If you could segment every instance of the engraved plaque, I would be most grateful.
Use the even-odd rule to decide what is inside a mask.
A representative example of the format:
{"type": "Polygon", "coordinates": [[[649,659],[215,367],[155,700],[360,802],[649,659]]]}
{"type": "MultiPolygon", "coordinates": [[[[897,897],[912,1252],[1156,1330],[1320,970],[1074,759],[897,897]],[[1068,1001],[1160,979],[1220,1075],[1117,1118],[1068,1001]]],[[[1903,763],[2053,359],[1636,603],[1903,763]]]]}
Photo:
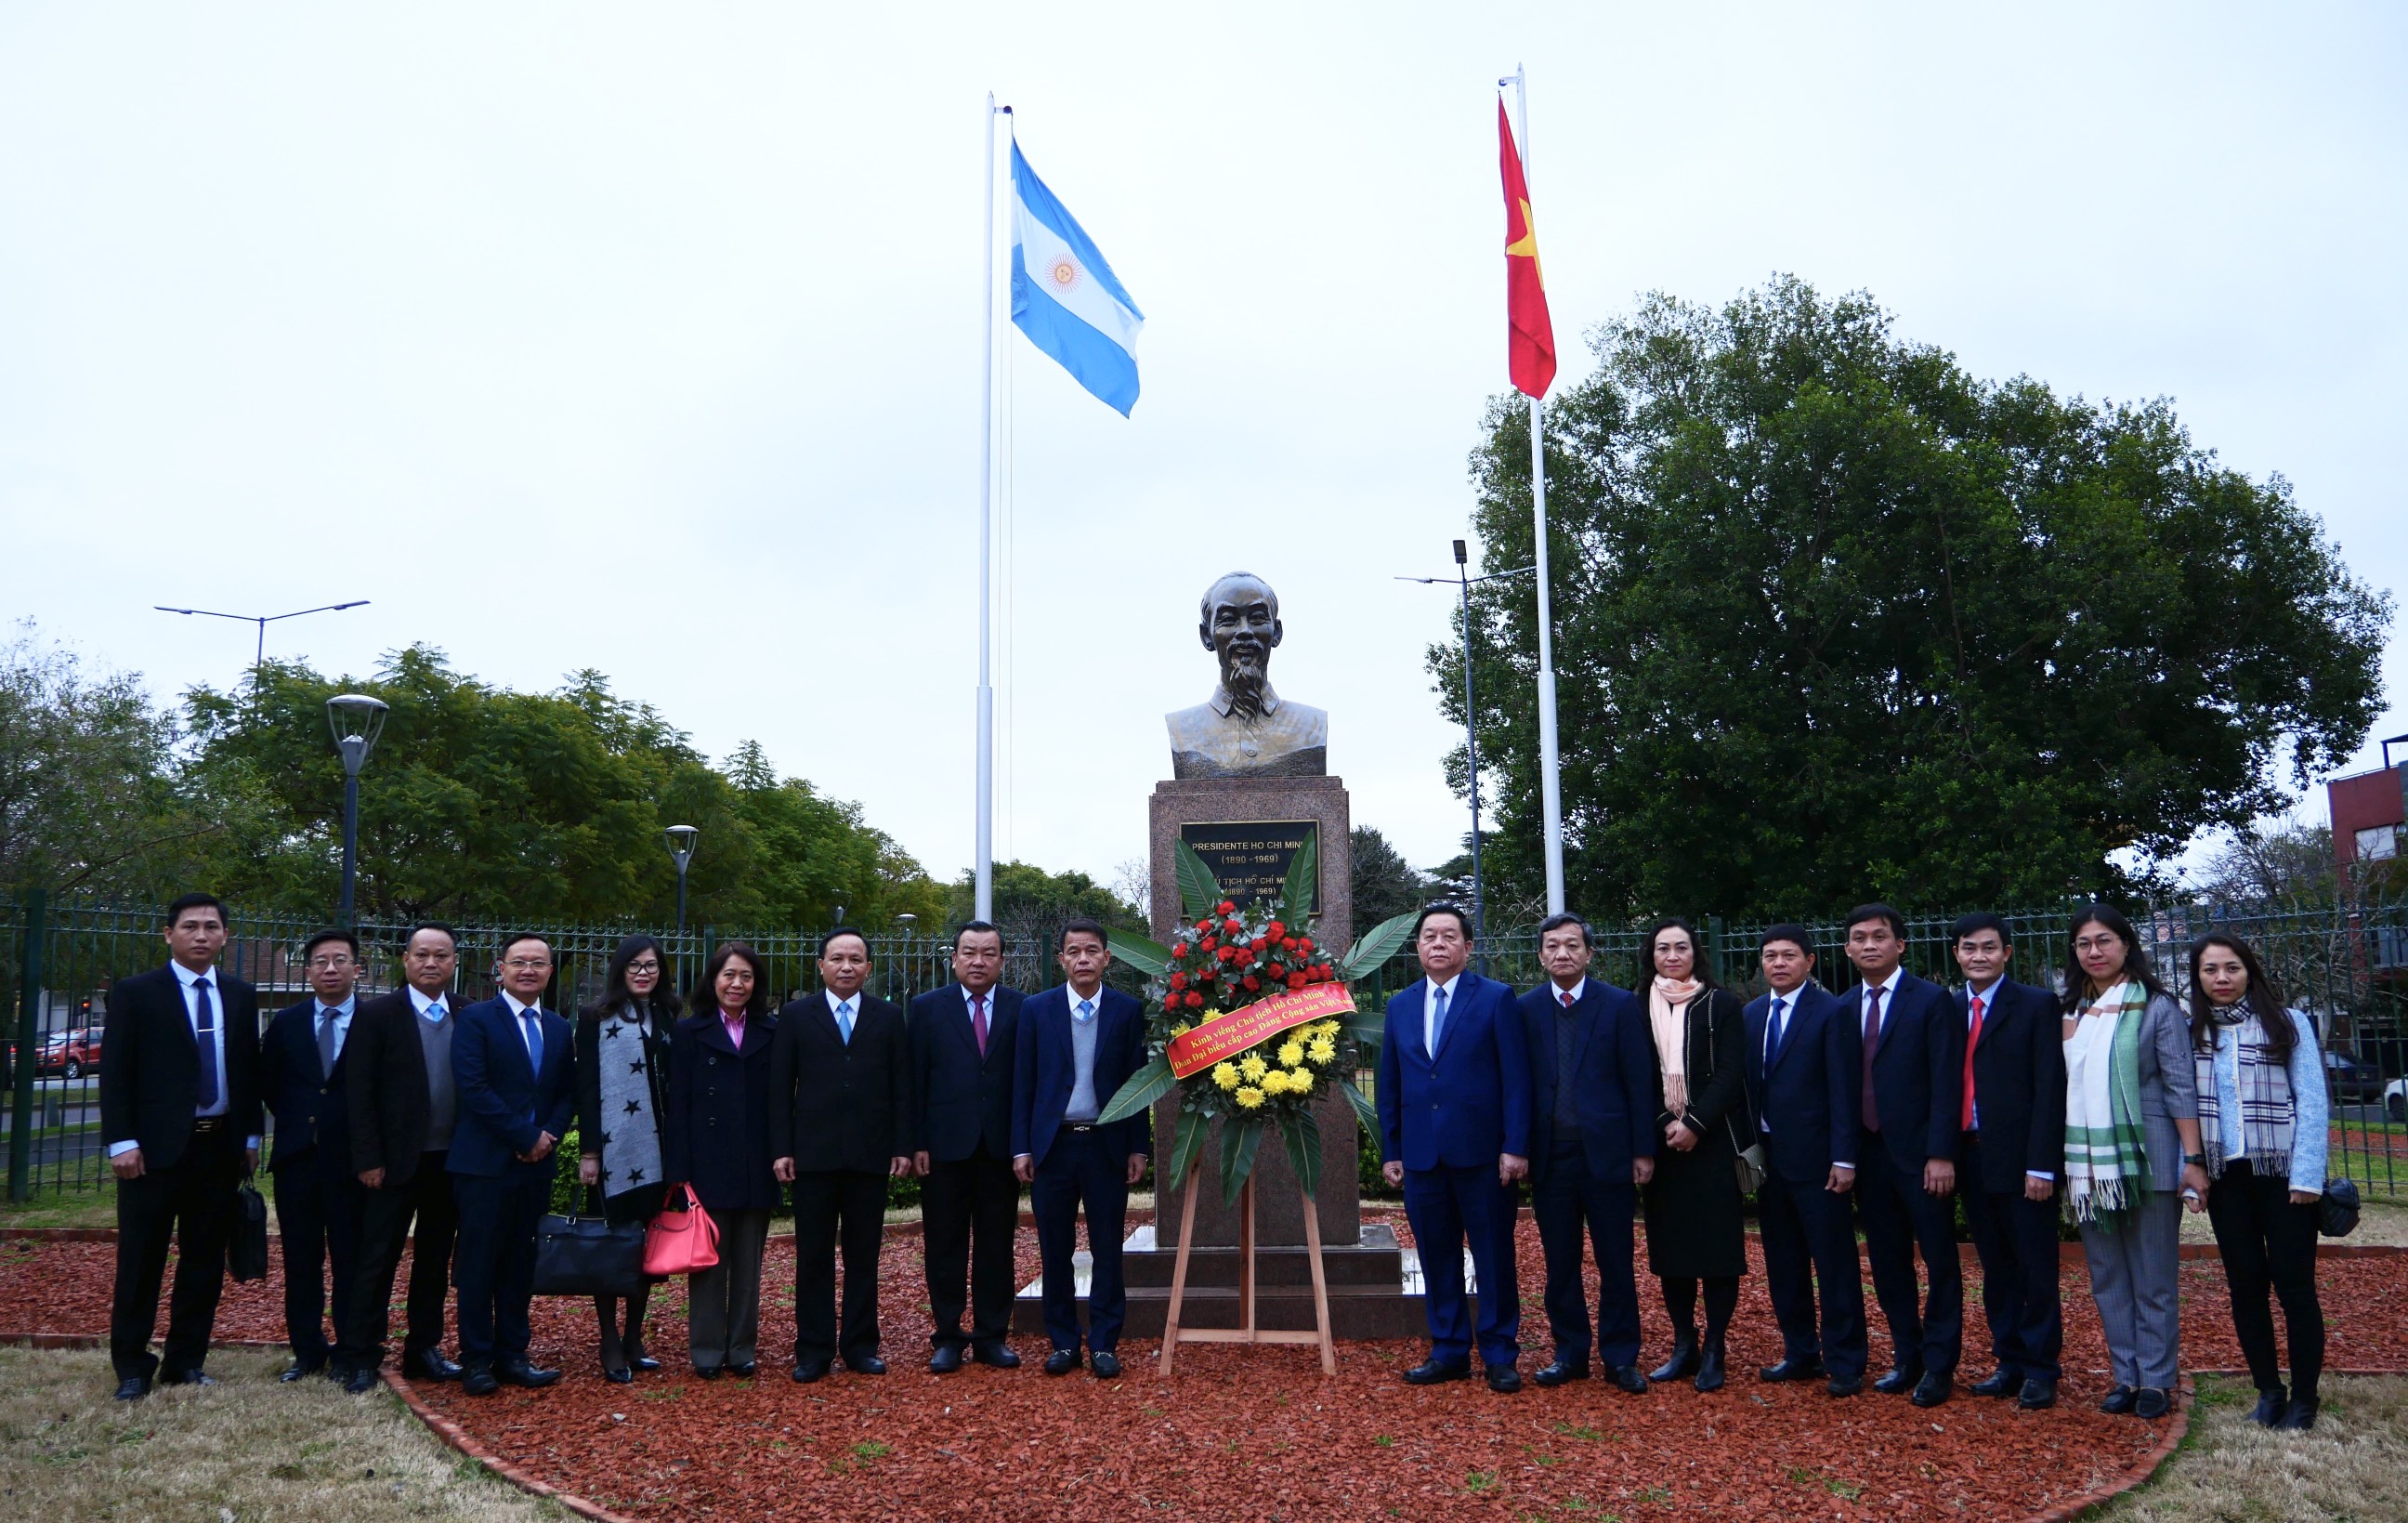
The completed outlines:
{"type": "MultiPolygon", "coordinates": [[[[1314,831],[1313,821],[1190,822],[1180,826],[1181,836],[1213,873],[1226,897],[1241,907],[1257,898],[1276,901],[1295,856],[1314,831]]],[[[1321,886],[1316,874],[1312,907],[1316,913],[1322,909],[1321,886]]]]}

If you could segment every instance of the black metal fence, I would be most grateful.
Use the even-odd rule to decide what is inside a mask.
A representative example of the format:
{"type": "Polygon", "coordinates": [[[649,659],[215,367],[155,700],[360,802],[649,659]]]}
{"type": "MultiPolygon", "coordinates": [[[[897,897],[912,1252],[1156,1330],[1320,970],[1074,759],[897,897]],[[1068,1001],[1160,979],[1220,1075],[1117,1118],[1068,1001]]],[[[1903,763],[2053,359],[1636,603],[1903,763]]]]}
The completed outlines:
{"type": "MultiPolygon", "coordinates": [[[[2255,946],[2290,1005],[2310,1014],[2325,1042],[2334,1099],[2333,1172],[2355,1178],[2367,1194],[2408,1199],[2408,893],[2390,885],[2351,885],[2329,901],[2182,901],[2151,906],[2132,918],[2168,984],[2185,992],[2189,944],[2211,927],[2235,931],[2255,946]]],[[[11,1169],[11,1182],[47,1190],[94,1188],[108,1178],[93,1073],[108,1060],[101,1036],[109,983],[165,960],[157,910],[82,902],[47,903],[0,899],[0,1010],[10,1016],[0,1156],[16,1161],[20,1063],[34,1064],[22,1171],[11,1169]]],[[[645,929],[662,941],[677,988],[686,988],[718,942],[740,938],[754,946],[777,999],[816,989],[818,932],[462,924],[458,995],[488,997],[503,935],[532,929],[551,941],[558,965],[550,1002],[567,1011],[597,997],[609,954],[631,930],[645,929]]],[[[299,948],[322,922],[294,916],[251,914],[236,909],[222,966],[260,988],[263,1013],[307,998],[299,948]]],[[[950,938],[904,930],[871,936],[872,992],[900,1001],[950,979],[950,938]]],[[[2067,957],[2065,909],[2006,915],[2015,950],[2012,976],[2053,987],[2067,957]]],[[[1710,919],[1698,927],[1708,965],[1720,982],[1749,996],[1761,991],[1755,954],[1763,924],[1710,919]]],[[[1948,915],[1910,916],[1908,968],[1937,982],[1955,982],[1948,915]]],[[[1523,927],[1492,936],[1482,949],[1489,974],[1526,986],[1541,979],[1536,930],[1523,927]]],[[[367,965],[365,995],[397,987],[403,925],[368,922],[358,927],[367,965]]],[[[1641,925],[1598,927],[1597,975],[1626,986],[1636,981],[1641,925]]],[[[1007,948],[1005,982],[1033,991],[1058,981],[1048,948],[1018,943],[1007,948]]],[[[1810,923],[1823,984],[1842,990],[1854,982],[1837,923],[1810,923]]],[[[1408,950],[1358,984],[1358,999],[1381,1001],[1419,976],[1408,950]]],[[[1129,970],[1115,969],[1115,982],[1138,986],[1129,970]]]]}

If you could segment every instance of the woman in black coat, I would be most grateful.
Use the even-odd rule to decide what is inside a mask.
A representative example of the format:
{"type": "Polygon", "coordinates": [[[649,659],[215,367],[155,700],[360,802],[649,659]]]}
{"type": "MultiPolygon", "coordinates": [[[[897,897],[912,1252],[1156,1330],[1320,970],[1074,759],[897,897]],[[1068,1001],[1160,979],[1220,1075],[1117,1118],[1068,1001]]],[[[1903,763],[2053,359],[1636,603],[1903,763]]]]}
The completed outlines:
{"type": "Polygon", "coordinates": [[[677,1024],[672,1049],[667,1158],[672,1179],[689,1185],[718,1230],[716,1266],[689,1276],[690,1349],[695,1372],[707,1380],[725,1372],[745,1379],[754,1374],[757,1355],[761,1267],[770,1216],[779,1196],[771,1166],[769,1122],[771,1057],[777,1023],[757,954],[745,942],[728,942],[714,951],[689,1004],[697,1012],[677,1024]]]}
{"type": "MultiPolygon", "coordinates": [[[[662,1131],[675,1003],[663,987],[663,953],[653,938],[638,934],[623,940],[608,966],[603,998],[580,1015],[576,1027],[580,1185],[601,1197],[603,1214],[613,1225],[649,1222],[662,1208],[666,1181],[662,1131]],[[617,1103],[605,1106],[606,1091],[617,1103]]],[[[600,1326],[600,1358],[607,1380],[625,1385],[637,1370],[652,1371],[661,1364],[645,1351],[642,1333],[651,1285],[649,1278],[632,1297],[594,1299],[600,1326]]]]}
{"type": "Polygon", "coordinates": [[[1737,1154],[1753,1133],[1744,1094],[1745,1020],[1742,1001],[1718,986],[1701,965],[1698,934],[1686,921],[1670,917],[1653,926],[1642,942],[1637,992],[1647,1006],[1661,1105],[1656,1123],[1662,1141],[1643,1200],[1650,1271],[1658,1277],[1676,1339],[1670,1358],[1648,1376],[1660,1383],[1693,1375],[1698,1391],[1717,1390],[1725,1384],[1726,1335],[1746,1269],[1742,1194],[1737,1175],[1737,1154]],[[1701,1344],[1695,1315],[1702,1281],[1707,1321],[1701,1344]]]}

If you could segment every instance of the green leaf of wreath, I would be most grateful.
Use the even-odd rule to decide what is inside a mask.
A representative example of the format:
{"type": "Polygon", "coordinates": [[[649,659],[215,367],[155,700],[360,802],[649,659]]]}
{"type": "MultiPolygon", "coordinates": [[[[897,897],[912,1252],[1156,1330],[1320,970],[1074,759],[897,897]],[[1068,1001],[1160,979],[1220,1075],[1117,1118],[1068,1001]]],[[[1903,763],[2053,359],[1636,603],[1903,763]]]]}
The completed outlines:
{"type": "Polygon", "coordinates": [[[1226,1205],[1234,1206],[1254,1166],[1265,1125],[1259,1116],[1240,1122],[1232,1117],[1224,1121],[1222,1131],[1221,1172],[1226,1205]]]}
{"type": "Polygon", "coordinates": [[[1354,1041],[1365,1055],[1367,1068],[1376,1063],[1377,1055],[1384,1041],[1384,1009],[1376,1006],[1355,1011],[1345,1027],[1346,1034],[1354,1041]]]}
{"type": "Polygon", "coordinates": [[[1376,1103],[1356,1084],[1341,1083],[1337,1085],[1346,1096],[1364,1132],[1376,1141],[1382,1135],[1376,1103]]]}
{"type": "Polygon", "coordinates": [[[1316,1196],[1320,1163],[1320,1140],[1317,1120],[1309,1109],[1283,1111],[1278,1118],[1290,1166],[1309,1200],[1316,1196]]]}
{"type": "Polygon", "coordinates": [[[1193,1111],[1180,1114],[1170,1164],[1168,1189],[1175,1190],[1184,1184],[1189,1171],[1210,1136],[1211,1117],[1206,1112],[1193,1111]]]}
{"type": "Polygon", "coordinates": [[[1167,977],[1169,970],[1170,950],[1151,940],[1134,933],[1115,928],[1107,930],[1107,943],[1113,957],[1152,977],[1167,977]]]}
{"type": "Polygon", "coordinates": [[[1284,878],[1279,910],[1281,918],[1293,934],[1299,934],[1310,922],[1319,873],[1317,830],[1316,826],[1309,829],[1284,878]]]}
{"type": "Polygon", "coordinates": [[[1359,938],[1346,955],[1339,970],[1341,978],[1350,982],[1369,975],[1387,960],[1411,937],[1419,911],[1410,911],[1383,922],[1359,938]]]}
{"type": "Polygon", "coordinates": [[[1211,869],[1182,837],[1174,843],[1175,870],[1186,918],[1191,922],[1212,912],[1225,897],[1211,869]]]}
{"type": "Polygon", "coordinates": [[[1178,1083],[1166,1056],[1157,1055],[1146,1067],[1129,1078],[1114,1095],[1099,1115],[1097,1125],[1109,1125],[1143,1113],[1178,1083]]]}

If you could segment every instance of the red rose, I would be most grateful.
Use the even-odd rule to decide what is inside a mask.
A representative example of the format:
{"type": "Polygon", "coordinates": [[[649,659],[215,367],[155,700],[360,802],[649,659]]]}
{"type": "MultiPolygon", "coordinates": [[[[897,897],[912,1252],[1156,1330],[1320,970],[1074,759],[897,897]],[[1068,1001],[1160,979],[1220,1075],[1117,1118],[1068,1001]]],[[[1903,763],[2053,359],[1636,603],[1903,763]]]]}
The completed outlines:
{"type": "Polygon", "coordinates": [[[1241,922],[1235,917],[1225,919],[1222,929],[1228,935],[1235,936],[1241,934],[1242,930],[1241,922]]]}
{"type": "Polygon", "coordinates": [[[1269,936],[1274,939],[1283,937],[1285,933],[1285,927],[1283,922],[1276,920],[1268,922],[1267,929],[1269,936]]]}
{"type": "Polygon", "coordinates": [[[1297,940],[1292,937],[1283,937],[1280,941],[1280,944],[1283,950],[1297,951],[1297,940]]]}
{"type": "Polygon", "coordinates": [[[1212,953],[1219,944],[1218,940],[1211,936],[1205,936],[1199,943],[1200,950],[1205,953],[1212,953]]]}
{"type": "Polygon", "coordinates": [[[1237,958],[1238,954],[1236,949],[1228,946],[1222,946],[1217,949],[1217,957],[1224,962],[1230,962],[1237,958]]]}
{"type": "Polygon", "coordinates": [[[1218,912],[1225,914],[1233,913],[1236,909],[1235,902],[1224,899],[1217,906],[1218,912]]]}
{"type": "Polygon", "coordinates": [[[1299,990],[1306,986],[1307,981],[1305,975],[1298,973],[1289,975],[1287,985],[1290,990],[1299,990]]]}
{"type": "Polygon", "coordinates": [[[1314,943],[1309,936],[1297,937],[1297,945],[1299,950],[1311,952],[1314,943]]]}
{"type": "Polygon", "coordinates": [[[1187,975],[1182,971],[1177,971],[1170,974],[1169,984],[1172,989],[1181,989],[1185,987],[1187,981],[1187,975]]]}
{"type": "Polygon", "coordinates": [[[1186,1004],[1192,1008],[1203,1006],[1204,1000],[1201,993],[1191,991],[1185,997],[1186,1004]]]}
{"type": "Polygon", "coordinates": [[[1239,967],[1251,967],[1256,960],[1254,955],[1251,949],[1241,949],[1236,950],[1236,961],[1239,967]]]}
{"type": "Polygon", "coordinates": [[[1259,991],[1261,986],[1260,980],[1254,976],[1249,975],[1242,980],[1242,985],[1247,991],[1252,992],[1259,991]]]}

